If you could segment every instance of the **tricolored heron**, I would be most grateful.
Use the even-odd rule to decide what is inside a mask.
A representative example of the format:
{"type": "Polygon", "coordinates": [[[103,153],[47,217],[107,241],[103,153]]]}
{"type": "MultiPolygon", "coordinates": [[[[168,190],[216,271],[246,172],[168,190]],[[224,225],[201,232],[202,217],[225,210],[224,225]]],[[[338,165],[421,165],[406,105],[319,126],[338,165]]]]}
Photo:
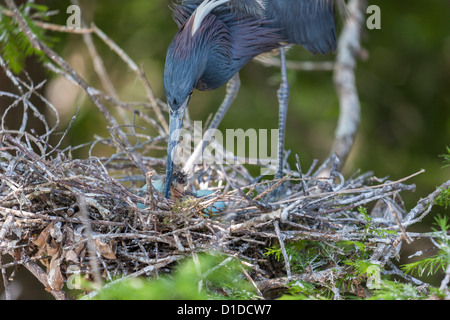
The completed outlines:
{"type": "Polygon", "coordinates": [[[276,177],[280,178],[282,173],[285,129],[289,90],[286,73],[284,44],[299,44],[314,54],[326,54],[336,49],[336,20],[333,0],[185,0],[172,5],[173,17],[179,28],[167,51],[164,73],[164,85],[168,104],[170,108],[170,126],[166,174],[165,197],[169,198],[173,172],[173,161],[185,112],[194,89],[203,90],[212,90],[218,88],[228,82],[226,98],[213,119],[210,128],[217,128],[234,97],[239,85],[238,71],[257,55],[279,48],[281,65],[281,85],[278,91],[279,107],[279,126],[278,169],[276,177]]]}

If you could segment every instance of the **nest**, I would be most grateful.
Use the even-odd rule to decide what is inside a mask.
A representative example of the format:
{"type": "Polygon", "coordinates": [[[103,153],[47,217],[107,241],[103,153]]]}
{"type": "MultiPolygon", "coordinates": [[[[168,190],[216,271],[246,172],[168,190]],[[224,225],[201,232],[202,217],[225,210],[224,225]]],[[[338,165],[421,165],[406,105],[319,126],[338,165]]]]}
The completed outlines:
{"type": "Polygon", "coordinates": [[[197,178],[177,199],[167,200],[152,186],[155,178],[152,166],[163,164],[165,160],[142,157],[142,161],[149,169],[146,188],[142,189],[143,178],[139,181],[133,173],[134,162],[126,157],[99,158],[92,156],[84,160],[70,158],[69,153],[48,147],[45,134],[40,136],[24,132],[3,130],[1,134],[0,165],[0,234],[2,254],[8,254],[14,258],[13,262],[2,265],[3,269],[23,265],[35,275],[56,298],[65,298],[64,283],[73,273],[81,273],[93,278],[97,277],[110,281],[119,277],[151,276],[170,272],[178,260],[204,252],[218,252],[243,262],[250,267],[253,282],[261,296],[268,297],[286,286],[288,279],[299,278],[330,277],[321,267],[315,272],[292,275],[285,248],[285,243],[305,240],[335,243],[341,241],[360,241],[372,245],[373,259],[385,263],[398,253],[399,244],[407,238],[401,223],[407,216],[399,192],[414,190],[414,185],[403,184],[404,180],[394,182],[374,177],[371,173],[357,174],[346,180],[336,169],[337,157],[331,157],[322,167],[316,168],[316,161],[307,172],[302,173],[300,164],[280,180],[256,181],[242,165],[196,167],[195,176],[208,177],[216,191],[207,197],[197,198],[189,195],[191,191],[201,187],[197,178]],[[388,233],[378,236],[367,234],[367,218],[356,208],[372,204],[372,216],[381,230],[397,230],[396,236],[388,233]],[[267,257],[267,248],[278,244],[285,256],[284,265],[267,257]],[[274,191],[281,189],[285,192],[278,200],[271,200],[274,191]],[[211,208],[218,202],[225,203],[224,208],[211,212],[211,208]],[[323,171],[331,165],[331,170],[323,171]]]}
{"type": "MultiPolygon", "coordinates": [[[[286,163],[283,179],[265,180],[252,176],[242,164],[195,165],[187,186],[181,178],[171,200],[165,199],[156,187],[158,167],[165,167],[165,157],[154,156],[166,148],[168,106],[156,99],[143,72],[118,46],[94,25],[87,29],[72,31],[82,33],[89,39],[94,33],[125,62],[143,85],[149,102],[127,103],[90,86],[57,54],[36,37],[12,1],[7,1],[12,15],[33,46],[52,61],[44,64],[47,69],[67,79],[82,89],[103,115],[110,131],[110,137],[98,139],[87,145],[61,148],[76,115],[64,131],[57,134],[60,123],[57,110],[40,92],[44,82],[36,84],[25,74],[21,77],[12,74],[2,57],[0,65],[15,90],[0,93],[2,98],[11,100],[9,106],[1,110],[0,145],[0,253],[13,258],[7,264],[0,258],[0,266],[7,295],[11,277],[6,277],[6,271],[23,265],[58,299],[67,299],[64,285],[73,274],[81,274],[98,282],[142,276],[151,277],[164,273],[170,273],[181,259],[194,257],[203,252],[218,252],[247,266],[246,275],[261,298],[276,297],[290,281],[299,280],[321,284],[328,283],[339,294],[332,280],[350,271],[335,264],[318,262],[299,272],[288,256],[287,244],[302,241],[323,242],[332,247],[339,242],[363,243],[373,263],[385,264],[398,254],[401,243],[423,235],[404,231],[407,227],[420,221],[430,211],[439,190],[420,200],[412,210],[406,210],[401,199],[401,192],[414,190],[414,184],[405,184],[407,180],[422,171],[397,181],[376,178],[372,173],[357,173],[346,179],[339,171],[339,158],[333,155],[319,166],[317,160],[304,172],[299,158],[293,171],[286,163]],[[73,159],[72,151],[78,148],[89,148],[89,156],[84,159],[73,159]],[[109,156],[95,156],[95,148],[104,144],[114,150],[109,156]],[[277,260],[267,255],[267,248],[278,246],[281,258],[277,260]],[[7,126],[11,118],[21,120],[17,130],[7,126]],[[212,191],[207,197],[195,197],[196,191],[206,189],[212,191]],[[46,115],[30,101],[31,96],[46,108],[46,115]],[[35,130],[29,119],[35,119],[43,130],[35,130]],[[147,134],[137,133],[143,125],[148,128],[147,134]],[[111,105],[118,109],[117,114],[111,114],[111,105]],[[220,210],[214,209],[219,202],[220,210]]],[[[38,26],[61,32],[71,32],[66,28],[46,23],[38,26]]],[[[93,50],[89,50],[95,64],[102,59],[93,50]]],[[[103,83],[109,83],[107,73],[97,72],[103,83]]],[[[192,128],[192,121],[185,119],[185,128],[192,128]]],[[[442,187],[449,188],[449,180],[442,187]]],[[[100,63],[95,70],[104,68],[100,63]]]]}

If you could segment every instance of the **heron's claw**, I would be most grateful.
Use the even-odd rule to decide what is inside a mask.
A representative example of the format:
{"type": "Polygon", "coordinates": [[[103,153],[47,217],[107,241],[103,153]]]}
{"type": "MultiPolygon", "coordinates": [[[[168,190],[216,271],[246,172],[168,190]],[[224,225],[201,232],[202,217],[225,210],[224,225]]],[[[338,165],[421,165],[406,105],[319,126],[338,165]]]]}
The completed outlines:
{"type": "Polygon", "coordinates": [[[265,200],[270,203],[276,202],[277,201],[283,198],[286,194],[288,190],[289,182],[287,181],[285,181],[275,188],[270,192],[266,195],[265,200]]]}

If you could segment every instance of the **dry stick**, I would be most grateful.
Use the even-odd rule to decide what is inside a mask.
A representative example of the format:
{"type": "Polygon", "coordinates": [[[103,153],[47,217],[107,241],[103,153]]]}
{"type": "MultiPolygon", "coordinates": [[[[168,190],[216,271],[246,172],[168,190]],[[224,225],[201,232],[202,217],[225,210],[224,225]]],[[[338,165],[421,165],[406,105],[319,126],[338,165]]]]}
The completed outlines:
{"type": "Polygon", "coordinates": [[[410,225],[418,222],[422,220],[431,210],[434,204],[434,200],[441,194],[442,190],[446,190],[446,189],[450,188],[450,179],[436,188],[436,190],[423,199],[420,199],[414,208],[410,210],[408,214],[403,219],[402,224],[404,228],[410,225]],[[423,214],[419,217],[416,217],[421,213],[423,214]]]}
{"type": "MultiPolygon", "coordinates": [[[[92,35],[88,33],[83,34],[83,39],[87,47],[93,62],[93,66],[103,86],[106,90],[113,98],[118,99],[118,94],[105,68],[103,60],[99,55],[95,46],[92,35]]],[[[125,124],[130,125],[131,123],[126,114],[125,110],[121,108],[117,108],[122,120],[125,124]]]]}
{"type": "Polygon", "coordinates": [[[264,214],[260,215],[245,222],[229,226],[228,232],[233,233],[241,231],[250,228],[255,225],[258,224],[270,221],[277,219],[281,219],[282,210],[281,208],[274,211],[264,214]]]}
{"type": "Polygon", "coordinates": [[[350,0],[348,4],[348,12],[349,16],[345,22],[342,32],[339,38],[338,49],[334,71],[334,81],[340,104],[340,113],[337,127],[335,133],[335,139],[332,147],[331,154],[337,154],[341,160],[338,168],[342,168],[353,144],[359,123],[360,119],[360,105],[355,80],[355,76],[356,58],[360,51],[360,42],[361,32],[365,11],[367,7],[367,0],[350,0]]]}
{"type": "MultiPolygon", "coordinates": [[[[12,295],[11,295],[9,283],[8,278],[6,274],[6,268],[3,264],[2,257],[2,253],[0,253],[0,265],[2,276],[4,287],[5,295],[5,299],[7,300],[11,300],[12,295]]],[[[4,238],[8,233],[13,223],[14,225],[14,220],[12,215],[8,215],[0,230],[0,243],[2,243],[4,238]]]]}
{"type": "Polygon", "coordinates": [[[9,232],[11,228],[14,224],[14,217],[12,214],[8,214],[7,213],[6,218],[0,230],[0,244],[9,232]]]}
{"type": "MultiPolygon", "coordinates": [[[[189,247],[191,251],[194,264],[197,273],[201,278],[202,273],[201,272],[201,268],[199,259],[194,246],[191,234],[188,229],[187,231],[186,229],[185,236],[188,242],[189,247]]],[[[203,279],[200,279],[198,283],[198,292],[200,293],[202,289],[203,285],[203,279]]],[[[177,234],[174,234],[174,238],[176,235],[177,234]]]]}
{"type": "Polygon", "coordinates": [[[258,295],[261,299],[265,299],[264,298],[263,294],[262,294],[254,280],[251,277],[242,265],[241,264],[241,269],[244,274],[244,275],[251,284],[255,289],[258,295]]]}
{"type": "Polygon", "coordinates": [[[93,271],[95,285],[96,289],[100,289],[101,287],[102,280],[100,272],[99,262],[97,257],[97,253],[95,247],[93,243],[93,233],[90,221],[86,199],[83,195],[79,194],[81,195],[77,195],[77,201],[79,209],[82,214],[82,218],[86,233],[87,237],[87,242],[88,250],[90,258],[90,264],[93,271]]]}
{"type": "Polygon", "coordinates": [[[425,283],[420,280],[415,278],[410,275],[405,273],[400,269],[391,261],[387,261],[387,265],[392,269],[390,270],[385,270],[384,269],[383,274],[394,274],[399,276],[412,283],[417,286],[422,286],[424,285],[428,287],[430,285],[426,283],[425,283]]]}
{"type": "MultiPolygon", "coordinates": [[[[401,232],[401,236],[393,242],[394,247],[398,247],[396,246],[403,240],[404,240],[409,244],[413,243],[412,242],[412,241],[408,235],[406,234],[405,230],[402,226],[401,222],[399,218],[397,209],[387,200],[383,201],[387,204],[390,211],[401,232]]],[[[397,193],[393,194],[396,195],[397,193]]]]}
{"type": "MultiPolygon", "coordinates": [[[[426,170],[422,169],[417,172],[401,179],[394,181],[378,185],[352,189],[327,192],[315,194],[310,194],[307,196],[301,196],[296,198],[284,200],[277,201],[276,204],[280,204],[293,201],[302,200],[308,198],[321,198],[325,196],[337,195],[344,194],[354,193],[366,191],[372,189],[376,189],[389,186],[395,185],[410,179],[413,177],[425,172],[426,170]]],[[[448,183],[450,184],[450,179],[448,183]]]]}
{"type": "Polygon", "coordinates": [[[44,86],[46,82],[45,80],[38,84],[39,85],[34,86],[32,80],[28,77],[30,84],[28,84],[19,78],[17,78],[18,82],[22,83],[25,88],[29,90],[29,95],[31,96],[33,94],[39,98],[46,106],[46,107],[50,109],[55,117],[54,126],[50,129],[45,118],[30,101],[27,100],[27,104],[33,109],[34,115],[36,117],[43,123],[46,128],[46,132],[41,136],[42,140],[44,137],[47,142],[50,135],[56,130],[58,126],[60,121],[58,112],[55,106],[42,95],[37,90],[44,86]]]}
{"type": "MultiPolygon", "coordinates": [[[[143,239],[149,241],[154,242],[158,241],[176,247],[173,241],[164,238],[159,236],[154,236],[145,234],[137,233],[120,233],[114,234],[108,233],[110,234],[98,234],[92,235],[92,239],[106,239],[104,240],[111,239],[134,239],[132,240],[143,239]]],[[[84,238],[78,242],[68,246],[63,249],[67,251],[72,249],[88,241],[88,239],[84,238]]]]}
{"type": "Polygon", "coordinates": [[[48,283],[48,277],[47,273],[40,268],[36,263],[30,261],[26,261],[28,262],[23,263],[26,269],[32,273],[46,288],[50,289],[50,293],[58,300],[67,300],[69,299],[64,291],[58,291],[51,289],[48,283]]]}
{"type": "Polygon", "coordinates": [[[286,252],[284,244],[283,236],[281,233],[278,222],[277,220],[274,220],[273,223],[278,239],[285,263],[286,272],[287,274],[288,280],[291,280],[292,278],[291,270],[289,260],[289,258],[286,252]]]}
{"type": "Polygon", "coordinates": [[[303,191],[303,195],[306,196],[308,195],[307,187],[305,179],[303,177],[302,169],[300,160],[298,155],[296,153],[295,158],[296,156],[296,162],[297,170],[299,174],[299,177],[301,181],[303,191]]]}
{"type": "Polygon", "coordinates": [[[22,146],[17,139],[13,138],[11,135],[7,134],[6,136],[6,140],[19,149],[33,161],[37,166],[40,169],[48,175],[48,179],[53,180],[55,180],[55,177],[48,169],[34,152],[31,148],[27,148],[22,146]]]}
{"type": "MultiPolygon", "coordinates": [[[[225,178],[228,184],[230,184],[243,198],[263,212],[267,212],[273,210],[274,206],[255,200],[246,195],[241,189],[241,187],[236,187],[231,181],[227,174],[226,176],[225,174],[225,178]]],[[[220,164],[220,167],[223,173],[225,171],[222,164],[220,164]]]]}
{"type": "Polygon", "coordinates": [[[275,189],[280,185],[286,180],[290,178],[293,173],[291,170],[288,175],[284,176],[280,179],[273,185],[257,196],[252,200],[254,200],[256,201],[268,194],[275,189]]]}
{"type": "Polygon", "coordinates": [[[153,189],[152,178],[155,173],[155,169],[151,171],[147,172],[146,177],[145,175],[147,189],[146,191],[148,196],[150,197],[150,207],[153,212],[155,209],[154,197],[153,193],[153,189]]]}
{"type": "Polygon", "coordinates": [[[444,279],[441,282],[440,288],[439,289],[447,294],[447,295],[446,299],[450,298],[450,294],[448,289],[448,285],[450,281],[450,264],[445,271],[445,275],[444,279]]]}
{"type": "MultiPolygon", "coordinates": [[[[123,102],[119,100],[114,97],[99,91],[96,94],[104,99],[109,102],[121,108],[121,109],[125,109],[133,113],[152,126],[157,130],[160,134],[164,132],[158,122],[144,112],[135,108],[138,106],[143,106],[146,108],[153,106],[146,102],[123,102]]],[[[54,72],[58,73],[58,70],[51,70],[54,72]]],[[[62,76],[66,76],[63,73],[62,76]]],[[[72,79],[67,79],[70,81],[72,79]]]]}
{"type": "Polygon", "coordinates": [[[12,295],[11,295],[9,283],[6,273],[5,267],[4,267],[2,259],[2,255],[0,252],[0,265],[2,276],[4,288],[5,296],[5,300],[11,300],[12,295]]]}
{"type": "Polygon", "coordinates": [[[132,149],[132,147],[125,133],[121,130],[119,125],[116,120],[94,93],[94,89],[87,84],[85,80],[78,75],[70,66],[67,62],[45,44],[38,39],[29,26],[19,11],[13,0],[5,0],[10,10],[12,10],[20,28],[27,38],[29,39],[31,46],[37,50],[41,51],[67,73],[70,77],[74,79],[79,86],[84,90],[91,100],[99,109],[106,119],[117,132],[124,145],[124,151],[129,152],[131,158],[144,175],[147,171],[140,158],[132,149]]]}

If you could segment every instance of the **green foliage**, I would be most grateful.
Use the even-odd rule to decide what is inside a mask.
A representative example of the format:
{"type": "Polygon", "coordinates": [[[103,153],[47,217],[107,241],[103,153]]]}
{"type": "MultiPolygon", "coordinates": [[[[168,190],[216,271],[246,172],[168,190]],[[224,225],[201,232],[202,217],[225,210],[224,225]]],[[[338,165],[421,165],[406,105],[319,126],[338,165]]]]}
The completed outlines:
{"type": "Polygon", "coordinates": [[[446,232],[450,229],[447,216],[439,216],[435,218],[435,223],[439,228],[440,230],[433,228],[436,234],[437,238],[437,242],[439,249],[436,255],[422,259],[418,261],[403,265],[402,268],[406,273],[414,274],[415,271],[420,277],[427,271],[426,276],[433,275],[440,270],[445,271],[450,263],[450,240],[446,232]]]}
{"type": "MultiPolygon", "coordinates": [[[[450,207],[450,188],[445,189],[441,187],[441,191],[442,190],[440,194],[434,201],[435,204],[443,207],[446,209],[450,207]]],[[[439,156],[443,158],[444,158],[444,166],[441,168],[445,168],[450,166],[450,147],[446,146],[447,154],[443,154],[439,156]]]]}
{"type": "MultiPolygon", "coordinates": [[[[286,253],[289,258],[290,267],[292,272],[297,273],[303,273],[308,266],[314,269],[318,268],[329,263],[336,263],[333,249],[329,243],[320,241],[313,241],[301,240],[297,242],[290,242],[285,244],[286,253]]],[[[266,249],[265,256],[272,256],[277,262],[281,262],[283,259],[281,248],[277,245],[275,245],[266,249]]]]}
{"type": "Polygon", "coordinates": [[[366,236],[369,234],[371,222],[372,222],[372,217],[367,213],[367,209],[364,207],[358,207],[358,211],[363,217],[365,221],[365,234],[366,236]]]}
{"type": "Polygon", "coordinates": [[[403,283],[394,281],[386,280],[382,280],[379,284],[379,288],[373,291],[371,296],[368,298],[371,300],[416,300],[428,298],[429,296],[416,289],[418,288],[410,283],[403,283]]]}
{"type": "Polygon", "coordinates": [[[386,230],[378,228],[375,228],[372,223],[372,217],[367,213],[367,209],[364,207],[358,207],[358,212],[363,216],[365,223],[365,233],[366,237],[370,235],[372,235],[377,236],[382,238],[386,238],[387,235],[392,234],[396,234],[398,233],[394,230],[386,230]]]}
{"type": "Polygon", "coordinates": [[[326,298],[319,289],[312,284],[301,280],[289,283],[288,294],[283,295],[279,300],[325,300],[326,298]]]}
{"type": "Polygon", "coordinates": [[[354,261],[345,261],[346,264],[353,267],[355,271],[358,276],[373,276],[380,272],[380,268],[379,264],[377,264],[373,263],[368,260],[356,260],[354,261]]]}
{"type": "Polygon", "coordinates": [[[443,158],[444,158],[444,166],[441,168],[449,167],[450,165],[450,147],[446,146],[447,152],[447,154],[443,154],[439,156],[443,158]]]}
{"type": "Polygon", "coordinates": [[[241,264],[233,259],[224,262],[224,258],[220,256],[203,254],[199,256],[197,265],[192,259],[182,262],[171,275],[161,275],[156,279],[132,278],[105,286],[99,292],[95,299],[104,300],[123,300],[127,299],[138,300],[169,300],[184,299],[188,300],[205,299],[251,299],[256,297],[253,288],[243,275],[241,264]]]}
{"type": "MultiPolygon", "coordinates": [[[[0,37],[0,53],[12,71],[17,74],[21,72],[25,64],[26,58],[34,55],[38,57],[41,62],[46,59],[45,55],[40,51],[33,48],[25,34],[21,30],[17,22],[12,18],[1,13],[0,18],[0,28],[1,32],[0,37]]],[[[45,6],[32,3],[27,3],[20,6],[19,9],[26,22],[38,39],[49,44],[54,40],[44,34],[44,30],[36,26],[36,25],[30,17],[33,12],[46,19],[45,13],[49,9],[45,6]]],[[[0,6],[0,10],[6,10],[4,7],[0,6]]]]}
{"type": "Polygon", "coordinates": [[[440,189],[442,190],[439,196],[435,198],[434,202],[435,204],[445,208],[446,210],[449,206],[450,208],[450,188],[445,189],[443,188],[440,189]]]}

